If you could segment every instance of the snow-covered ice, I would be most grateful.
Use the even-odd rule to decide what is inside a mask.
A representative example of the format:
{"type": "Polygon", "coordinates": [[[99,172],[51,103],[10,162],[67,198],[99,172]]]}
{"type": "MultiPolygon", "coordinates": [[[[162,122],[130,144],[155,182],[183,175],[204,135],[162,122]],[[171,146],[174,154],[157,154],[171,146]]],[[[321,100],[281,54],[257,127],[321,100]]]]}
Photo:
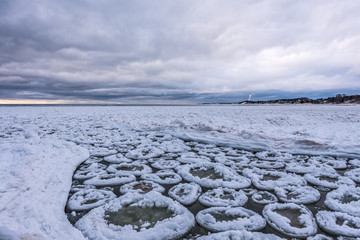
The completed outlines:
{"type": "Polygon", "coordinates": [[[358,217],[352,216],[346,213],[339,212],[319,211],[316,215],[316,219],[320,227],[327,232],[331,233],[335,235],[345,236],[352,237],[360,237],[360,217],[358,217]]]}
{"type": "Polygon", "coordinates": [[[320,198],[320,192],[314,188],[309,186],[287,186],[285,187],[276,187],[274,190],[277,197],[283,202],[290,202],[300,204],[309,204],[317,202],[320,198]]]}
{"type": "Polygon", "coordinates": [[[266,226],[266,222],[264,218],[260,215],[248,209],[241,207],[212,207],[207,209],[199,211],[196,217],[197,222],[202,226],[207,229],[211,231],[217,232],[231,230],[243,230],[254,231],[262,229],[266,226]]]}
{"type": "Polygon", "coordinates": [[[128,183],[121,186],[119,190],[121,192],[119,193],[125,194],[129,192],[148,193],[146,192],[153,191],[157,191],[161,193],[165,191],[165,188],[163,187],[159,184],[152,181],[142,180],[141,181],[137,181],[128,183]]]}
{"type": "MultiPolygon", "coordinates": [[[[231,177],[223,177],[221,170],[210,168],[201,172],[203,181],[213,183],[220,177],[222,184],[202,185],[203,191],[219,187],[242,188],[248,195],[255,190],[251,185],[246,169],[257,167],[265,169],[278,168],[275,175],[261,174],[263,178],[254,181],[262,191],[275,182],[274,187],[309,186],[312,182],[306,183],[301,176],[305,174],[315,177],[318,172],[325,173],[316,180],[335,182],[328,173],[339,173],[356,182],[360,165],[360,146],[358,142],[360,138],[360,106],[304,106],[282,106],[219,106],[135,107],[0,107],[0,201],[5,203],[0,209],[0,235],[6,231],[20,239],[83,239],[83,235],[69,224],[64,211],[68,196],[80,191],[98,190],[111,191],[119,195],[118,189],[123,186],[124,181],[113,187],[88,185],[84,182],[105,174],[103,165],[128,163],[151,167],[154,173],[159,169],[179,168],[198,164],[203,166],[216,165],[231,172],[231,177]],[[237,187],[227,185],[234,178],[247,183],[237,187]],[[284,183],[291,178],[276,178],[284,174],[295,177],[289,184],[284,183]],[[71,177],[76,171],[70,193],[71,177]],[[77,170],[78,164],[86,160],[77,170]],[[88,159],[87,150],[92,154],[88,159]]],[[[356,226],[357,217],[346,215],[351,217],[349,221],[333,228],[345,231],[356,226]]],[[[135,183],[134,169],[129,170],[131,176],[128,180],[130,184],[135,183]]],[[[346,185],[355,186],[355,183],[335,185],[338,190],[345,189],[346,185]]],[[[193,179],[184,177],[183,183],[197,182],[193,179]]],[[[189,207],[196,214],[198,203],[189,207]]],[[[110,178],[119,173],[116,169],[113,175],[108,175],[103,178],[110,178]]],[[[254,232],[248,235],[258,239],[254,232]]],[[[167,196],[167,191],[163,191],[163,195],[167,196]]],[[[145,222],[144,228],[150,225],[145,222]]],[[[322,211],[325,206],[319,206],[322,211]]],[[[346,214],[340,212],[331,214],[346,214]]],[[[314,213],[319,211],[315,208],[314,213]]]]}
{"type": "Polygon", "coordinates": [[[230,230],[228,231],[221,232],[219,233],[215,233],[207,235],[197,238],[197,240],[284,240],[284,238],[281,238],[273,234],[267,234],[256,232],[251,232],[244,230],[230,230]]]}
{"type": "Polygon", "coordinates": [[[252,201],[258,204],[262,204],[264,205],[266,204],[278,202],[278,198],[273,194],[269,192],[265,191],[259,191],[255,193],[251,196],[252,201]]]}
{"type": "Polygon", "coordinates": [[[360,217],[360,187],[354,188],[356,187],[342,187],[344,188],[339,188],[328,193],[327,193],[325,202],[324,202],[327,207],[335,211],[344,212],[354,216],[360,217]]]}
{"type": "Polygon", "coordinates": [[[67,206],[68,210],[74,211],[72,210],[79,211],[87,210],[100,206],[104,204],[108,201],[115,198],[117,196],[111,191],[102,190],[94,189],[88,189],[86,190],[81,190],[73,194],[68,201],[67,206]]]}
{"type": "Polygon", "coordinates": [[[248,198],[244,192],[240,190],[239,191],[234,189],[225,188],[219,187],[221,188],[217,188],[209,190],[200,196],[199,201],[202,205],[207,206],[221,207],[232,206],[242,206],[247,202],[248,198]]]}
{"type": "Polygon", "coordinates": [[[183,206],[169,198],[155,191],[151,191],[145,194],[129,193],[113,200],[106,204],[92,210],[78,221],[75,226],[81,230],[88,239],[137,239],[141,240],[152,239],[171,239],[179,237],[188,232],[195,223],[194,216],[183,206]]]}
{"type": "Polygon", "coordinates": [[[196,202],[202,191],[201,187],[198,184],[194,183],[181,183],[183,184],[178,184],[170,188],[168,192],[169,196],[173,198],[179,202],[184,205],[190,205],[196,202]]]}
{"type": "Polygon", "coordinates": [[[313,235],[317,232],[317,226],[314,217],[309,209],[302,205],[298,205],[294,203],[271,203],[273,204],[266,205],[263,210],[263,215],[269,225],[277,230],[282,233],[291,237],[297,237],[302,238],[307,237],[313,235]]]}

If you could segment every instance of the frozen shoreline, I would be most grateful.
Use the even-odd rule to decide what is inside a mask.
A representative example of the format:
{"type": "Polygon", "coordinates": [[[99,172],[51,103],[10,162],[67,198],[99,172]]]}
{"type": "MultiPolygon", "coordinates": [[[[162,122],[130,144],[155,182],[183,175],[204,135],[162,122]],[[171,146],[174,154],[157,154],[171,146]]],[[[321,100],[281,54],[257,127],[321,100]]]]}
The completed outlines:
{"type": "MultiPolygon", "coordinates": [[[[5,226],[20,237],[33,237],[37,239],[83,239],[83,235],[69,223],[64,213],[64,209],[71,184],[71,177],[77,166],[89,156],[87,150],[70,142],[83,143],[97,140],[93,137],[86,136],[84,132],[99,128],[109,129],[116,128],[123,130],[132,129],[147,131],[164,132],[181,138],[253,150],[275,150],[293,153],[320,154],[360,157],[360,131],[360,106],[305,106],[231,106],[125,107],[0,107],[0,179],[2,183],[0,201],[7,203],[0,210],[0,226],[5,226]]],[[[97,137],[106,144],[111,144],[114,140],[99,131],[97,137]]]]}

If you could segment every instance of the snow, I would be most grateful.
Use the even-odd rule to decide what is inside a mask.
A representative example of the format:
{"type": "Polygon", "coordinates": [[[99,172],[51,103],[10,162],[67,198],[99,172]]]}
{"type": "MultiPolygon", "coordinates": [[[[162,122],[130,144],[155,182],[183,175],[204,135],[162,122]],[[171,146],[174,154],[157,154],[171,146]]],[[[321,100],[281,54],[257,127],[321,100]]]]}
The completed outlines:
{"type": "Polygon", "coordinates": [[[273,194],[269,192],[265,191],[259,191],[255,193],[251,196],[252,201],[258,204],[262,204],[264,205],[266,204],[278,202],[278,198],[273,194]]]}
{"type": "Polygon", "coordinates": [[[156,160],[151,166],[158,169],[172,169],[176,167],[180,164],[179,162],[175,160],[171,160],[159,159],[160,160],[156,160]]]}
{"type": "Polygon", "coordinates": [[[181,183],[183,184],[178,184],[170,188],[168,192],[169,196],[173,198],[179,202],[184,205],[191,205],[195,202],[196,202],[202,191],[201,187],[198,184],[194,183],[181,183]]]}
{"type": "Polygon", "coordinates": [[[349,178],[358,183],[360,183],[360,168],[355,168],[357,169],[353,169],[345,172],[344,175],[349,178]]]}
{"type": "Polygon", "coordinates": [[[245,177],[239,175],[232,169],[227,167],[222,164],[216,163],[203,163],[183,165],[176,168],[176,170],[185,180],[199,184],[201,186],[211,188],[222,187],[238,189],[243,188],[249,187],[251,183],[249,179],[245,177]]]}
{"type": "Polygon", "coordinates": [[[277,197],[283,202],[290,202],[300,204],[309,204],[317,202],[320,198],[320,192],[314,188],[309,186],[288,186],[286,187],[275,187],[274,191],[277,197]]]}
{"type": "Polygon", "coordinates": [[[113,164],[109,166],[106,170],[111,173],[127,173],[135,175],[135,176],[139,176],[143,174],[150,173],[152,172],[152,170],[149,166],[145,165],[140,162],[133,162],[131,163],[127,163],[113,164]]]}
{"type": "Polygon", "coordinates": [[[155,173],[153,173],[145,174],[141,175],[141,179],[154,181],[160,184],[176,184],[181,182],[182,180],[181,176],[175,173],[174,171],[165,169],[166,170],[160,170],[155,173]]]}
{"type": "Polygon", "coordinates": [[[157,183],[156,183],[152,181],[143,180],[141,181],[137,181],[125,184],[120,187],[120,193],[125,194],[129,192],[148,193],[146,192],[153,191],[157,191],[161,193],[165,191],[164,187],[163,187],[157,183]]]}
{"type": "Polygon", "coordinates": [[[207,209],[199,211],[196,217],[197,222],[202,226],[207,229],[211,231],[217,232],[231,230],[243,230],[254,231],[259,230],[265,227],[266,223],[264,219],[258,214],[248,209],[241,207],[212,207],[207,209]]]}
{"type": "Polygon", "coordinates": [[[73,194],[68,201],[67,206],[68,209],[72,211],[80,211],[87,210],[100,206],[104,204],[110,200],[116,197],[116,196],[113,192],[104,190],[92,189],[87,189],[85,190],[81,190],[73,194]]]}
{"type": "Polygon", "coordinates": [[[136,180],[136,177],[133,175],[129,173],[123,173],[119,172],[121,173],[112,173],[110,174],[106,173],[98,175],[92,178],[85,181],[84,180],[84,184],[98,186],[110,186],[123,184],[131,182],[136,180]]]}
{"type": "Polygon", "coordinates": [[[194,216],[183,206],[169,198],[162,195],[155,191],[151,191],[145,194],[129,193],[113,200],[106,204],[92,210],[78,221],[75,226],[79,228],[88,239],[137,239],[141,240],[152,239],[172,239],[183,235],[191,229],[195,224],[194,216]],[[154,222],[146,222],[142,223],[140,218],[137,222],[137,218],[150,209],[154,209],[156,215],[157,209],[166,209],[173,214],[162,219],[161,218],[154,222]],[[115,223],[116,219],[105,220],[110,213],[116,213],[122,210],[126,210],[131,207],[135,209],[128,213],[128,217],[124,217],[122,225],[115,223]],[[138,226],[139,223],[143,225],[138,226]]]}
{"type": "Polygon", "coordinates": [[[65,141],[52,138],[40,138],[34,133],[29,137],[20,136],[9,139],[0,143],[0,194],[0,200],[1,204],[0,213],[0,226],[5,226],[22,239],[84,239],[81,233],[70,224],[65,215],[64,210],[71,184],[72,175],[78,165],[89,156],[87,150],[65,141]]]}
{"type": "Polygon", "coordinates": [[[199,201],[202,205],[207,206],[219,207],[232,206],[242,206],[247,202],[248,198],[244,192],[240,190],[241,191],[233,190],[235,189],[221,188],[215,188],[217,189],[213,189],[209,190],[200,196],[199,201]]]}
{"type": "Polygon", "coordinates": [[[197,240],[285,240],[273,234],[267,234],[256,232],[249,232],[245,230],[230,230],[228,231],[221,232],[219,233],[215,233],[204,236],[197,238],[197,240]]]}
{"type": "Polygon", "coordinates": [[[314,218],[310,210],[303,205],[299,205],[292,203],[274,203],[265,206],[263,210],[263,215],[270,226],[282,233],[291,237],[307,237],[313,235],[317,232],[317,226],[314,218]]]}
{"type": "Polygon", "coordinates": [[[319,211],[316,215],[316,219],[320,227],[325,231],[333,234],[336,235],[352,237],[360,237],[360,217],[356,217],[346,214],[348,213],[335,212],[323,211],[319,211]]]}
{"type": "Polygon", "coordinates": [[[344,188],[339,188],[330,192],[326,195],[325,204],[328,208],[335,211],[344,212],[354,216],[360,217],[360,188],[358,187],[342,187],[344,188]]]}
{"type": "Polygon", "coordinates": [[[355,184],[350,178],[342,176],[335,172],[317,171],[310,173],[304,175],[304,178],[311,184],[327,188],[335,189],[341,186],[355,186],[355,184]]]}
{"type": "MultiPolygon", "coordinates": [[[[346,167],[345,176],[356,182],[357,170],[351,170],[360,166],[360,146],[358,142],[360,138],[360,106],[314,106],[245,106],[235,105],[233,106],[214,106],[138,107],[134,106],[114,107],[4,107],[0,107],[0,179],[1,184],[0,201],[6,203],[11,202],[0,209],[0,234],[7,229],[23,239],[83,239],[82,235],[69,223],[65,216],[64,209],[71,184],[71,177],[79,163],[87,157],[79,157],[86,147],[94,155],[86,161],[87,164],[98,163],[104,160],[113,163],[136,162],[148,166],[160,159],[175,160],[182,164],[218,164],[242,175],[244,169],[249,168],[250,162],[257,161],[255,166],[264,167],[267,162],[279,161],[286,166],[278,172],[290,171],[300,163],[309,164],[308,169],[294,169],[295,173],[329,172],[346,167]],[[80,145],[76,146],[69,141],[80,145]]],[[[91,185],[85,186],[80,179],[73,181],[73,191],[92,189],[91,185]]],[[[276,186],[284,186],[284,180],[276,186]]],[[[341,190],[347,184],[337,186],[341,190]]],[[[214,184],[211,188],[223,186],[214,184]]]]}

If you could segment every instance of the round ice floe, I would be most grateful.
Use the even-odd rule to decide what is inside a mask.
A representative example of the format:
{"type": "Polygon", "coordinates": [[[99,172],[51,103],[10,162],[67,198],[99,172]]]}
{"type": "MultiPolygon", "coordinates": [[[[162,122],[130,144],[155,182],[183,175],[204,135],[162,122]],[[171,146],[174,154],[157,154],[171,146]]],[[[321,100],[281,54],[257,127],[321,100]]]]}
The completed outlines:
{"type": "Polygon", "coordinates": [[[252,161],[250,164],[250,166],[261,168],[270,169],[276,169],[283,168],[285,166],[283,162],[281,161],[273,161],[259,160],[255,160],[257,161],[252,161]]]}
{"type": "Polygon", "coordinates": [[[217,163],[203,163],[199,164],[191,164],[179,166],[176,169],[179,174],[187,181],[197,183],[201,186],[211,188],[222,187],[238,189],[243,188],[249,187],[251,185],[251,181],[248,178],[241,176],[235,171],[221,164],[217,163]]]}
{"type": "Polygon", "coordinates": [[[237,157],[227,156],[220,154],[216,156],[214,160],[217,162],[221,163],[225,165],[243,164],[244,165],[249,163],[251,161],[245,156],[237,157]]]}
{"type": "Polygon", "coordinates": [[[165,153],[164,152],[164,151],[156,147],[151,145],[142,144],[138,146],[137,145],[136,149],[132,150],[125,155],[125,157],[132,159],[146,159],[158,157],[165,153]]]}
{"type": "Polygon", "coordinates": [[[259,152],[255,154],[256,157],[262,160],[271,161],[279,161],[293,158],[293,156],[292,155],[288,153],[274,152],[266,151],[262,151],[264,152],[259,152]]]}
{"type": "Polygon", "coordinates": [[[238,191],[233,189],[223,188],[215,188],[217,189],[212,189],[206,192],[200,196],[199,201],[202,205],[207,206],[225,207],[226,206],[242,206],[247,202],[248,198],[242,190],[238,191]]]}
{"type": "Polygon", "coordinates": [[[357,169],[353,169],[349,171],[346,171],[344,174],[344,175],[349,178],[358,183],[360,183],[360,168],[355,168],[357,169]]]}
{"type": "Polygon", "coordinates": [[[314,188],[309,186],[289,186],[285,187],[278,187],[274,188],[276,196],[283,202],[288,202],[302,204],[309,204],[317,202],[320,198],[320,192],[314,188]]]}
{"type": "Polygon", "coordinates": [[[317,232],[317,226],[314,218],[310,210],[304,206],[293,203],[274,203],[265,206],[263,210],[263,215],[270,226],[282,233],[288,236],[293,237],[304,238],[313,235],[317,232]]]}
{"type": "Polygon", "coordinates": [[[172,169],[176,167],[180,164],[178,161],[174,160],[170,160],[158,159],[160,160],[156,160],[151,166],[158,169],[172,169]]]}
{"type": "Polygon", "coordinates": [[[81,190],[72,195],[68,201],[67,206],[68,209],[72,211],[82,211],[91,209],[100,206],[104,204],[108,201],[115,198],[116,196],[113,192],[104,190],[93,189],[89,189],[87,190],[81,190]]]}
{"type": "Polygon", "coordinates": [[[188,152],[183,154],[176,160],[180,162],[180,163],[189,164],[205,163],[209,163],[211,160],[208,158],[204,156],[201,156],[197,155],[193,152],[188,152]]]}
{"type": "Polygon", "coordinates": [[[119,173],[109,174],[105,173],[107,174],[102,174],[98,175],[93,178],[89,179],[84,182],[84,184],[88,184],[96,186],[105,186],[118,185],[128,183],[136,180],[136,178],[134,175],[126,173],[119,173]]]}
{"type": "Polygon", "coordinates": [[[182,183],[184,184],[179,184],[174,186],[168,191],[168,195],[184,205],[190,205],[196,202],[202,191],[201,187],[197,184],[195,183],[182,183]]]}
{"type": "Polygon", "coordinates": [[[117,154],[111,155],[104,158],[105,161],[111,163],[127,163],[132,162],[132,160],[128,158],[126,158],[123,154],[119,153],[117,154]]]}
{"type": "Polygon", "coordinates": [[[78,169],[74,174],[73,178],[75,179],[82,180],[89,179],[101,174],[105,174],[106,172],[106,171],[101,169],[91,170],[82,170],[78,169]]]}
{"type": "Polygon", "coordinates": [[[111,173],[128,173],[132,174],[136,176],[139,176],[146,173],[151,173],[152,171],[152,169],[148,166],[142,163],[136,162],[132,162],[134,163],[127,163],[115,164],[109,165],[109,166],[106,170],[111,173]]]}
{"type": "Polygon", "coordinates": [[[316,215],[316,219],[320,227],[325,231],[335,235],[339,235],[351,237],[360,237],[360,217],[358,217],[352,216],[346,213],[339,212],[319,211],[316,215]]]}
{"type": "Polygon", "coordinates": [[[129,193],[113,200],[102,206],[92,210],[78,221],[75,225],[84,235],[87,239],[130,239],[134,240],[159,239],[175,239],[187,233],[195,224],[194,216],[184,207],[170,198],[166,197],[155,191],[152,191],[146,194],[129,193]]]}
{"type": "Polygon", "coordinates": [[[271,203],[278,202],[278,201],[277,197],[273,194],[269,192],[265,191],[259,191],[255,193],[254,193],[251,198],[252,200],[253,201],[258,204],[267,204],[271,203]]]}
{"type": "Polygon", "coordinates": [[[328,193],[326,196],[325,205],[329,208],[335,211],[344,212],[354,216],[360,217],[360,188],[350,187],[342,187],[328,193]]]}
{"type": "Polygon", "coordinates": [[[168,134],[156,133],[152,133],[148,135],[147,138],[152,140],[155,141],[161,142],[165,141],[169,141],[172,140],[172,136],[168,134]]]}
{"type": "Polygon", "coordinates": [[[302,174],[311,173],[315,171],[318,171],[335,172],[335,170],[330,166],[324,164],[318,163],[317,164],[313,163],[306,162],[300,161],[302,162],[291,162],[287,164],[286,165],[286,170],[290,172],[302,174]]]}
{"type": "Polygon", "coordinates": [[[293,185],[306,185],[306,180],[301,177],[297,175],[273,170],[272,171],[254,168],[255,169],[247,169],[243,171],[243,175],[249,177],[256,188],[263,190],[272,190],[276,187],[286,186],[293,185]]]}
{"type": "Polygon", "coordinates": [[[120,187],[120,192],[123,194],[130,192],[135,192],[144,194],[145,193],[152,191],[156,191],[161,193],[165,191],[164,187],[163,187],[157,183],[151,181],[143,180],[141,181],[137,181],[126,184],[120,187]]]}
{"type": "Polygon", "coordinates": [[[160,144],[159,147],[159,148],[165,152],[170,153],[174,153],[185,152],[190,150],[190,147],[186,146],[183,141],[178,139],[176,139],[169,141],[165,141],[160,144]]]}
{"type": "Polygon", "coordinates": [[[309,159],[308,162],[311,163],[317,164],[318,163],[324,164],[332,167],[335,169],[345,169],[347,168],[347,164],[345,159],[336,158],[328,156],[314,156],[309,159]]]}
{"type": "Polygon", "coordinates": [[[117,153],[117,151],[113,149],[110,149],[102,147],[94,147],[90,149],[89,150],[90,155],[98,157],[102,157],[111,155],[117,153]]]}
{"type": "Polygon", "coordinates": [[[257,232],[251,232],[243,230],[231,230],[227,231],[217,233],[214,233],[196,238],[196,240],[285,240],[273,234],[268,234],[257,232]]]}
{"type": "Polygon", "coordinates": [[[246,194],[244,195],[251,196],[258,191],[255,189],[250,188],[246,188],[241,190],[246,194]]]}
{"type": "Polygon", "coordinates": [[[304,175],[304,178],[310,183],[314,185],[320,186],[333,189],[337,188],[340,186],[354,186],[355,184],[350,178],[346,177],[344,177],[336,173],[332,172],[327,172],[323,171],[325,172],[315,172],[307,174],[304,175]]]}
{"type": "Polygon", "coordinates": [[[221,231],[234,230],[243,230],[254,231],[262,229],[266,226],[266,221],[258,214],[252,211],[245,208],[239,207],[212,207],[207,209],[199,211],[196,217],[197,222],[203,227],[211,231],[217,232],[221,231]]]}
{"type": "Polygon", "coordinates": [[[360,159],[351,159],[353,160],[349,160],[349,164],[356,167],[360,167],[360,159]]]}
{"type": "Polygon", "coordinates": [[[70,192],[72,193],[77,192],[82,190],[95,189],[96,187],[92,185],[82,184],[73,184],[71,187],[70,192]]]}
{"type": "Polygon", "coordinates": [[[160,170],[159,172],[146,174],[141,175],[141,179],[154,181],[155,182],[162,184],[176,184],[182,181],[182,177],[171,170],[160,170]]]}
{"type": "Polygon", "coordinates": [[[316,234],[315,236],[311,236],[306,239],[307,240],[333,240],[333,238],[329,236],[326,236],[322,234],[316,234]]]}

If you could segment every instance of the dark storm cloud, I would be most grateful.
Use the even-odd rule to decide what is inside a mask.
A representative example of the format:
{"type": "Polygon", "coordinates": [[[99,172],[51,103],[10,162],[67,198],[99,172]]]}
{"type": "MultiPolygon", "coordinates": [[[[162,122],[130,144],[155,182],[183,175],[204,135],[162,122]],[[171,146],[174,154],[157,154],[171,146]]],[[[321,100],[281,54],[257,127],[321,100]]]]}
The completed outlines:
{"type": "Polygon", "coordinates": [[[211,98],[222,99],[233,99],[256,92],[260,97],[261,92],[276,91],[290,93],[335,91],[339,89],[360,89],[360,22],[358,18],[360,3],[348,0],[292,1],[279,0],[269,1],[240,1],[230,0],[225,2],[217,0],[203,1],[172,1],[168,0],[154,1],[118,1],[112,0],[102,1],[84,0],[80,1],[6,0],[0,2],[0,99],[43,99],[131,101],[162,100],[212,101],[211,98]]]}

